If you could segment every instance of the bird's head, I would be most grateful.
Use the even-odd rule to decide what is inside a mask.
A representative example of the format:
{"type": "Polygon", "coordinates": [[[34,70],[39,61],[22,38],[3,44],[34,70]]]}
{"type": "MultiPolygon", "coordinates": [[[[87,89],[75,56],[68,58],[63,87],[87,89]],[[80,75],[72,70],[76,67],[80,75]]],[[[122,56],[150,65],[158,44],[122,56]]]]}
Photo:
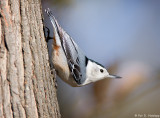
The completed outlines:
{"type": "Polygon", "coordinates": [[[95,81],[101,80],[107,78],[122,78],[120,76],[112,75],[109,74],[106,68],[102,65],[90,59],[88,59],[88,62],[86,66],[86,79],[84,83],[82,84],[84,85],[88,84],[92,82],[97,82],[95,81]]]}

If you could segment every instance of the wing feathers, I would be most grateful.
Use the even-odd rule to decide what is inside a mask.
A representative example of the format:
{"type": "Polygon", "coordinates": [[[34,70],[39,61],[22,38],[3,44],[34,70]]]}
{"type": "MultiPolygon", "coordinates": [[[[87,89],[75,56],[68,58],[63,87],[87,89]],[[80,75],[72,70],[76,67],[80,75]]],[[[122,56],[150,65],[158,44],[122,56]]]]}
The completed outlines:
{"type": "Polygon", "coordinates": [[[57,32],[59,35],[63,49],[65,53],[67,60],[68,64],[71,74],[77,83],[78,84],[82,84],[82,71],[80,67],[80,61],[78,49],[77,50],[78,46],[76,44],[68,34],[62,29],[53,15],[50,10],[51,9],[46,9],[48,10],[45,10],[49,17],[53,25],[57,31],[57,32]]]}

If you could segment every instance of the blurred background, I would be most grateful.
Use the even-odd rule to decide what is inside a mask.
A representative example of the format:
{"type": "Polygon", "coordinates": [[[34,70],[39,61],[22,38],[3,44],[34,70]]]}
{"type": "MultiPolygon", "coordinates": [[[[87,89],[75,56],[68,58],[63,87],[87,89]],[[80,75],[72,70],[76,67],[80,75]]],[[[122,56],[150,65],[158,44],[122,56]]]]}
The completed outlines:
{"type": "MultiPolygon", "coordinates": [[[[115,74],[124,77],[121,79],[107,79],[82,87],[75,88],[68,85],[58,78],[58,91],[57,91],[61,114],[63,118],[130,118],[138,117],[138,115],[160,115],[160,0],[120,0],[122,1],[114,0],[47,0],[43,0],[42,3],[43,9],[50,8],[61,26],[66,30],[88,57],[104,65],[111,74],[115,74]]],[[[51,23],[44,12],[45,22],[46,26],[52,30],[51,23]]]]}

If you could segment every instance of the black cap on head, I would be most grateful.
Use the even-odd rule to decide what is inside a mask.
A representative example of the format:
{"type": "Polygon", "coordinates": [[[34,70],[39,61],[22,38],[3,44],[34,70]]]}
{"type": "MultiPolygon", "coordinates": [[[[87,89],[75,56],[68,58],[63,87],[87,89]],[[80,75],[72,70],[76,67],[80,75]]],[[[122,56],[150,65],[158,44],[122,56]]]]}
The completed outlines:
{"type": "Polygon", "coordinates": [[[88,59],[92,62],[93,62],[102,67],[105,68],[103,65],[91,59],[88,59]]]}

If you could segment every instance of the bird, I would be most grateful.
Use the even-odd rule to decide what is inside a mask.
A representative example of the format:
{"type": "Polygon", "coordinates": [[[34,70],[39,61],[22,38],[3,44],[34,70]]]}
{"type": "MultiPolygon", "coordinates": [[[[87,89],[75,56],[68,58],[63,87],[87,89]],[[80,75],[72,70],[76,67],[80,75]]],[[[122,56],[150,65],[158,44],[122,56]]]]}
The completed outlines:
{"type": "Polygon", "coordinates": [[[121,78],[120,76],[112,75],[110,75],[105,67],[99,63],[87,57],[79,47],[68,33],[60,26],[52,13],[49,8],[44,10],[47,14],[53,26],[53,41],[52,48],[51,61],[53,64],[57,74],[62,80],[70,85],[70,86],[75,87],[80,87],[96,81],[101,80],[107,78],[121,78]]]}

